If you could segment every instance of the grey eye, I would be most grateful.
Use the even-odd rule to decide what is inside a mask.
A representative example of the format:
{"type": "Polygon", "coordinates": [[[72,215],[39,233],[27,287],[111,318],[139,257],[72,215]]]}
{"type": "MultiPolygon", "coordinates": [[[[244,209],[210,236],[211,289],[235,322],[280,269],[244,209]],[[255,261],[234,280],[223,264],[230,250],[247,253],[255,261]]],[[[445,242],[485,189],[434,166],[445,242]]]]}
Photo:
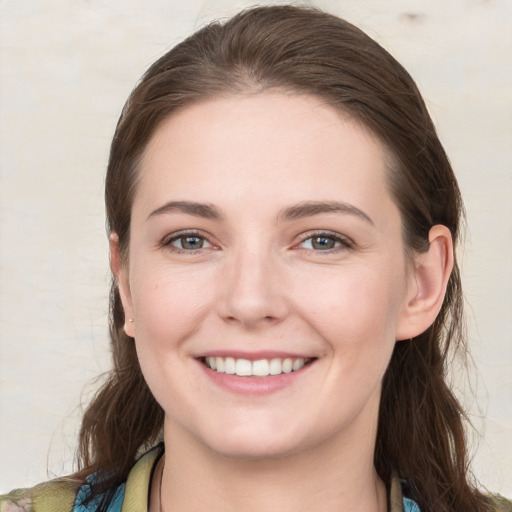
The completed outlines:
{"type": "Polygon", "coordinates": [[[170,244],[180,249],[189,250],[195,250],[203,248],[205,244],[205,239],[198,236],[191,235],[187,236],[181,236],[173,240],[170,244]]]}
{"type": "Polygon", "coordinates": [[[335,236],[327,235],[316,235],[307,238],[303,240],[301,244],[303,248],[309,249],[317,251],[325,251],[334,249],[340,246],[341,242],[335,236]]]}
{"type": "Polygon", "coordinates": [[[313,249],[318,250],[327,250],[335,248],[338,242],[334,238],[325,236],[316,236],[311,238],[311,245],[313,249]]]}

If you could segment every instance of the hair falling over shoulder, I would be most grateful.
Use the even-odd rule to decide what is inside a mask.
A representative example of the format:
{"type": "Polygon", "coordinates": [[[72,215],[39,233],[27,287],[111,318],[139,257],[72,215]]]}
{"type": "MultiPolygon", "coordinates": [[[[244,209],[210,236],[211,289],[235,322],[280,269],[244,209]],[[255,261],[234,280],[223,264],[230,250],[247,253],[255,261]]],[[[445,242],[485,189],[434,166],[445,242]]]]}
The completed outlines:
{"type": "MultiPolygon", "coordinates": [[[[122,253],[127,262],[131,207],[137,184],[138,161],[160,122],[177,110],[205,98],[275,88],[313,94],[362,124],[381,140],[390,153],[389,186],[402,217],[405,246],[411,251],[422,252],[428,245],[428,232],[433,225],[444,224],[457,242],[464,210],[456,179],[416,85],[404,68],[384,49],[356,27],[339,18],[315,9],[285,6],[248,9],[224,23],[209,24],[178,45],[151,66],[132,93],[121,114],[112,143],[106,181],[106,207],[109,232],[118,234],[122,253]]],[[[422,512],[491,511],[491,502],[471,484],[464,428],[465,414],[446,382],[447,366],[454,352],[464,359],[466,352],[463,324],[463,303],[459,271],[455,264],[441,312],[432,326],[415,339],[397,342],[383,384],[374,464],[381,478],[388,483],[393,470],[409,481],[422,512]]],[[[123,482],[141,450],[158,442],[163,424],[163,412],[146,385],[138,363],[134,342],[122,330],[125,320],[116,284],[113,280],[110,301],[110,332],[114,368],[84,414],[78,451],[79,479],[98,471],[103,477],[93,491],[96,495],[123,482]]]]}

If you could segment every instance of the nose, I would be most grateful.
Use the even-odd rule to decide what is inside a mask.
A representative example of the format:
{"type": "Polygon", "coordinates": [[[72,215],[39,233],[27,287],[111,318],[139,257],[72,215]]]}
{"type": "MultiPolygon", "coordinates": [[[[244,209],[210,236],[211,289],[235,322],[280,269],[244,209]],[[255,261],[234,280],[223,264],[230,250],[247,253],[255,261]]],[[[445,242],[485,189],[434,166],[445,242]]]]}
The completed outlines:
{"type": "Polygon", "coordinates": [[[282,266],[277,256],[272,254],[270,250],[256,250],[250,251],[246,249],[234,254],[227,264],[228,268],[221,278],[222,297],[218,305],[220,314],[224,321],[241,326],[247,329],[253,330],[278,323],[284,319],[288,313],[289,308],[286,296],[286,289],[282,266]]]}

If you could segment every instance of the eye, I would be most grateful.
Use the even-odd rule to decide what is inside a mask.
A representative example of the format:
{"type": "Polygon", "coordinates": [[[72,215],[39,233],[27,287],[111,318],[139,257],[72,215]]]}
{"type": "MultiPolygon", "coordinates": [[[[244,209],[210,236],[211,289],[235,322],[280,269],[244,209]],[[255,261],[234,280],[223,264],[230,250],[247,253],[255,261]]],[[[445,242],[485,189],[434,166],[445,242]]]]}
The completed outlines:
{"type": "Polygon", "coordinates": [[[299,247],[308,250],[324,252],[331,252],[343,248],[349,248],[353,246],[350,240],[338,234],[332,233],[316,233],[306,237],[300,242],[299,247]]]}
{"type": "Polygon", "coordinates": [[[196,233],[180,233],[170,237],[164,241],[163,245],[172,249],[178,252],[194,252],[202,249],[214,247],[203,235],[196,233]]]}

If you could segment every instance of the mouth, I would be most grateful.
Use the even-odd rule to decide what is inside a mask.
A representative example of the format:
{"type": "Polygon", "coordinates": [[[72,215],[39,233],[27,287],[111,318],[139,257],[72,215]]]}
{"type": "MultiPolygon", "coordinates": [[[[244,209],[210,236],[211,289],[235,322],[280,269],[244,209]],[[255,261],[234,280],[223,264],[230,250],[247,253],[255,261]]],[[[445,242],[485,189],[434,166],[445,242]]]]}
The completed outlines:
{"type": "Polygon", "coordinates": [[[251,360],[242,358],[228,357],[219,357],[207,356],[199,359],[208,369],[220,374],[235,375],[241,377],[266,377],[292,373],[300,370],[311,363],[316,358],[278,358],[251,360]]]}

